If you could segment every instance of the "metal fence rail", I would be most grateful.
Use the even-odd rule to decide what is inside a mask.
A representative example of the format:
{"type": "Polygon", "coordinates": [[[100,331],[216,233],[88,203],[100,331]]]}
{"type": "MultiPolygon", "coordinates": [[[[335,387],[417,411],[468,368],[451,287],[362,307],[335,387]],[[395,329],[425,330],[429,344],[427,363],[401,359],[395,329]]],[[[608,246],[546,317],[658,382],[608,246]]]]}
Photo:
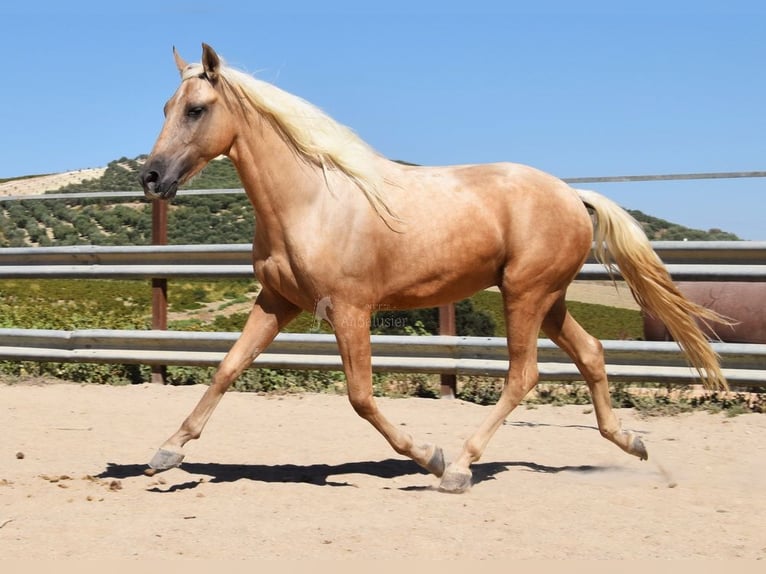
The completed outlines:
{"type": "MultiPolygon", "coordinates": [[[[11,248],[0,249],[0,278],[187,278],[191,277],[222,278],[252,277],[251,244],[215,244],[209,245],[94,246],[11,248]]],[[[691,241],[687,242],[658,241],[651,243],[675,280],[722,281],[766,281],[766,241],[691,241]]],[[[593,259],[588,259],[577,279],[597,280],[610,279],[608,271],[593,259]]]]}
{"type": "MultiPolygon", "coordinates": [[[[196,332],[86,329],[70,331],[27,329],[0,329],[0,360],[200,366],[216,366],[240,334],[233,332],[196,332]]],[[[509,365],[505,338],[426,336],[418,337],[373,335],[372,340],[373,369],[377,372],[426,373],[504,377],[509,365]]],[[[678,345],[670,342],[617,341],[603,341],[607,363],[607,373],[613,382],[639,382],[694,383],[698,378],[696,371],[688,367],[678,345]]],[[[334,336],[321,334],[290,334],[282,333],[254,363],[255,367],[326,370],[341,370],[342,366],[334,336]]],[[[714,343],[713,347],[721,357],[724,374],[732,385],[766,387],[766,345],[714,343]]],[[[581,380],[581,376],[569,358],[548,339],[538,341],[540,379],[544,381],[566,381],[581,380]]]]}

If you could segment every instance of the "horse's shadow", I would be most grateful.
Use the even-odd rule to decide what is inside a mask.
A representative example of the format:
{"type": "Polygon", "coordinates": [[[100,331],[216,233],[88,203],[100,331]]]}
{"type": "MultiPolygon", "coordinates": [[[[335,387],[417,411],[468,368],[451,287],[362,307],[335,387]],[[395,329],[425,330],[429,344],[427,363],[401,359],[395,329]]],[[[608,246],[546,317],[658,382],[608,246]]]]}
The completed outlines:
{"type": "MultiPolygon", "coordinates": [[[[241,479],[267,483],[301,483],[319,486],[344,487],[354,487],[353,483],[341,479],[335,480],[331,478],[351,474],[359,474],[388,479],[416,475],[428,476],[428,472],[412,461],[391,458],[385,460],[350,462],[334,465],[319,464],[303,465],[282,464],[276,465],[207,463],[191,462],[183,463],[181,469],[191,474],[210,476],[206,483],[231,483],[241,479]]],[[[606,467],[589,465],[565,466],[551,466],[525,461],[479,463],[472,465],[473,485],[495,479],[497,475],[515,468],[547,474],[554,474],[566,471],[584,473],[603,471],[606,467]]],[[[148,467],[143,464],[128,464],[108,463],[106,469],[96,477],[103,479],[122,479],[143,476],[148,467]]],[[[201,482],[196,480],[161,488],[157,486],[149,490],[155,492],[170,492],[195,488],[201,482]]],[[[431,490],[433,485],[399,487],[402,490],[431,490]]]]}

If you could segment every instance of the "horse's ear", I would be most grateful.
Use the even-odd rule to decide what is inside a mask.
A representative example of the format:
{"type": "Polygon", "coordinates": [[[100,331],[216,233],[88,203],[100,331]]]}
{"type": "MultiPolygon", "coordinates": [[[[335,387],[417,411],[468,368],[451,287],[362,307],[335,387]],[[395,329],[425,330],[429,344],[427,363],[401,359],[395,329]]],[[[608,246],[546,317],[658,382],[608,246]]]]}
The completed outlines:
{"type": "Polygon", "coordinates": [[[202,65],[206,76],[211,83],[215,83],[218,80],[221,63],[220,59],[214,49],[207,44],[203,43],[202,65]]]}
{"type": "Polygon", "coordinates": [[[175,62],[178,70],[181,75],[183,75],[184,71],[188,66],[186,62],[180,55],[174,45],[173,51],[175,62]]]}

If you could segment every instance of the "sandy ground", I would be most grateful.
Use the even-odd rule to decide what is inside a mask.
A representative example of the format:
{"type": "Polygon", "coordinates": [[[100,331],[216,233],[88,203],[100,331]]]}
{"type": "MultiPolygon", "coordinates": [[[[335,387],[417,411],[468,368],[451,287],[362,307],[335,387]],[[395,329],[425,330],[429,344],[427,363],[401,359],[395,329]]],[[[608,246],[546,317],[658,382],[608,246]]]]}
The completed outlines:
{"type": "MultiPolygon", "coordinates": [[[[0,556],[5,558],[290,559],[412,558],[447,559],[765,558],[766,554],[766,442],[766,416],[753,414],[730,418],[702,413],[674,417],[641,419],[628,409],[619,412],[625,427],[641,432],[651,455],[647,463],[628,456],[600,437],[588,406],[518,408],[498,431],[481,461],[474,466],[474,487],[463,496],[438,492],[438,480],[394,453],[377,433],[354,414],[344,397],[314,394],[273,397],[231,392],[223,400],[200,440],[190,443],[183,467],[150,477],[144,475],[145,463],[194,405],[205,388],[152,386],[111,387],[57,383],[0,385],[3,434],[0,443],[0,556]]],[[[389,418],[423,440],[436,441],[452,456],[487,413],[488,408],[453,400],[380,399],[380,405],[389,418]]]]}

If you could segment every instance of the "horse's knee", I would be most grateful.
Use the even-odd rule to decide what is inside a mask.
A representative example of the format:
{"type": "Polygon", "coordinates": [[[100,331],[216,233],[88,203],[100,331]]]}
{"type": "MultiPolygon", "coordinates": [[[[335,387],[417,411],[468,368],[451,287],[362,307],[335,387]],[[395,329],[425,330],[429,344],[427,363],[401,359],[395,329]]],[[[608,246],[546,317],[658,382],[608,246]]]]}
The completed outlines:
{"type": "Polygon", "coordinates": [[[224,392],[239,375],[243,369],[238,369],[236,365],[223,361],[218,367],[213,375],[211,382],[211,387],[219,390],[219,392],[224,392]]]}
{"type": "Polygon", "coordinates": [[[377,407],[371,394],[361,394],[349,393],[349,402],[356,413],[361,417],[365,419],[370,419],[377,411],[377,407]]]}
{"type": "Polygon", "coordinates": [[[503,391],[498,401],[510,412],[537,384],[539,380],[539,368],[536,362],[529,362],[523,369],[516,371],[512,366],[507,375],[503,391]]]}

